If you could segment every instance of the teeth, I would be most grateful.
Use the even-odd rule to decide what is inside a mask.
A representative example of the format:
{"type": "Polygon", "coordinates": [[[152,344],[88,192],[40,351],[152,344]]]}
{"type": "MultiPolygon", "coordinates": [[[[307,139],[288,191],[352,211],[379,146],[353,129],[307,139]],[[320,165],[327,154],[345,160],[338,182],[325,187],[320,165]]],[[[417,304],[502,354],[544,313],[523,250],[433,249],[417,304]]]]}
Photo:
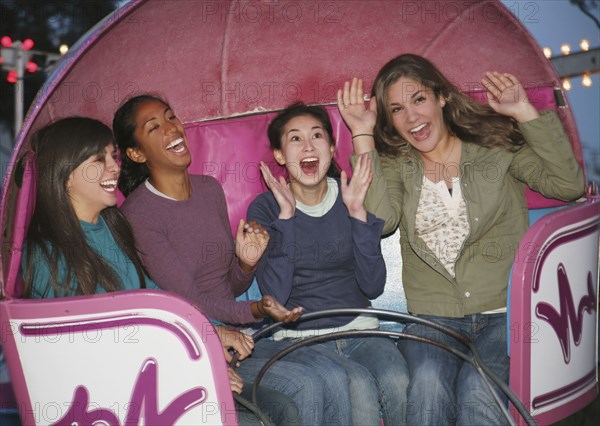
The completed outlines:
{"type": "Polygon", "coordinates": [[[318,158],[309,158],[302,160],[301,163],[315,162],[319,161],[318,158]]]}
{"type": "Polygon", "coordinates": [[[423,124],[419,126],[410,130],[411,133],[415,133],[423,129],[426,125],[427,124],[423,124]]]}
{"type": "Polygon", "coordinates": [[[117,184],[117,180],[107,180],[100,182],[100,184],[103,188],[105,190],[109,192],[114,192],[116,189],[117,184]]]}
{"type": "Polygon", "coordinates": [[[181,137],[180,137],[171,142],[166,148],[167,150],[171,149],[176,146],[183,142],[183,138],[181,137]]]}

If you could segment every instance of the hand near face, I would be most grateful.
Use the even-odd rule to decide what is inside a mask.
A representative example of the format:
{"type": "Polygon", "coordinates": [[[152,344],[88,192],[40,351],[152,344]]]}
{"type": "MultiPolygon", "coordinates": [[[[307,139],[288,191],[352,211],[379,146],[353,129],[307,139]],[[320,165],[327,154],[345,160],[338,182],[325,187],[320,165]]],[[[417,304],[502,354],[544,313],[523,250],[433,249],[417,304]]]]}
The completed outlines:
{"type": "Polygon", "coordinates": [[[228,367],[228,375],[231,388],[231,391],[236,393],[241,394],[243,387],[244,384],[242,378],[230,367],[228,367]]]}
{"type": "MultiPolygon", "coordinates": [[[[370,99],[368,107],[365,106],[363,87],[363,79],[353,78],[352,82],[345,82],[343,89],[338,90],[337,97],[338,108],[343,119],[350,130],[353,136],[360,135],[373,135],[377,116],[376,104],[374,96],[370,99]]],[[[352,139],[354,145],[355,153],[358,155],[375,149],[373,136],[358,136],[352,139]]]]}
{"type": "Polygon", "coordinates": [[[507,73],[499,73],[495,72],[486,72],[485,78],[481,80],[482,85],[486,88],[488,101],[490,107],[500,114],[512,117],[519,122],[529,121],[539,117],[539,113],[535,107],[531,104],[524,88],[514,75],[507,73]]]}
{"type": "Polygon", "coordinates": [[[276,321],[286,323],[294,322],[298,320],[303,312],[303,308],[297,307],[290,310],[286,308],[271,296],[264,295],[261,300],[256,302],[256,306],[257,310],[260,315],[259,317],[268,317],[276,321]]]}
{"type": "Polygon", "coordinates": [[[280,208],[279,219],[287,220],[295,215],[296,202],[294,196],[287,184],[284,177],[280,175],[279,180],[275,179],[267,165],[261,161],[260,169],[263,177],[268,187],[272,192],[280,208]]]}
{"type": "Polygon", "coordinates": [[[236,254],[239,259],[241,268],[248,273],[253,270],[263,254],[268,244],[269,239],[269,235],[266,229],[261,225],[253,221],[246,223],[241,219],[237,229],[236,240],[236,254]]]}
{"type": "Polygon", "coordinates": [[[223,326],[215,326],[215,330],[220,339],[222,346],[223,346],[226,362],[231,362],[232,356],[229,350],[232,349],[236,351],[240,360],[242,360],[249,356],[253,350],[254,346],[254,342],[251,336],[236,330],[223,326]]]}
{"type": "Polygon", "coordinates": [[[364,205],[364,201],[369,187],[372,180],[371,161],[369,154],[365,153],[358,157],[353,172],[353,177],[348,184],[346,171],[342,171],[341,176],[341,181],[342,199],[348,210],[351,217],[366,222],[367,220],[367,213],[364,205]]]}

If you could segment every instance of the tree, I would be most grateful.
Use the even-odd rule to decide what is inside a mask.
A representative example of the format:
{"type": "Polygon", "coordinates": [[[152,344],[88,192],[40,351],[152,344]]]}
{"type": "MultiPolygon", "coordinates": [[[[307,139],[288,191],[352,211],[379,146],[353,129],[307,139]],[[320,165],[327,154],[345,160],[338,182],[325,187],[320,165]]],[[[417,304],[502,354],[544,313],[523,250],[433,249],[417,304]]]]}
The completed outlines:
{"type": "MultiPolygon", "coordinates": [[[[61,44],[73,45],[76,41],[97,23],[114,10],[117,4],[117,0],[0,0],[0,36],[8,35],[14,40],[23,40],[27,38],[34,40],[36,50],[58,53],[58,49],[61,44]]],[[[0,74],[0,121],[12,129],[14,113],[14,84],[6,82],[6,70],[0,74]]],[[[47,77],[45,70],[45,58],[41,56],[34,56],[33,60],[41,65],[38,72],[32,73],[26,73],[24,98],[26,111],[47,77]]],[[[4,146],[6,141],[1,141],[4,146]]]]}

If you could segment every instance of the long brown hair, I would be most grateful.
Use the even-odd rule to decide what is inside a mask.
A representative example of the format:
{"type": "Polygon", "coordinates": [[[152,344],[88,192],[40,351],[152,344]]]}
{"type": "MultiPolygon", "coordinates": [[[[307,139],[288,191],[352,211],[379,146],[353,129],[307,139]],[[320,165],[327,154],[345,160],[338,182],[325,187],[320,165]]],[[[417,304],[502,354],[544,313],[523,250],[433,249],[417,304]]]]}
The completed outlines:
{"type": "MultiPolygon", "coordinates": [[[[32,145],[36,155],[37,167],[37,188],[35,209],[27,236],[27,264],[25,270],[25,297],[31,297],[35,266],[35,253],[39,252],[49,265],[51,277],[47,292],[52,286],[55,296],[72,295],[73,289],[77,295],[95,294],[98,284],[107,291],[122,290],[122,282],[113,269],[88,243],[68,196],[66,186],[70,175],[79,165],[93,155],[104,153],[106,146],[114,144],[111,130],[104,124],[94,119],[82,117],[70,117],[58,121],[43,128],[33,136],[32,145]],[[65,268],[63,277],[59,265],[65,268]]],[[[122,251],[132,261],[140,281],[140,287],[145,287],[145,278],[143,266],[136,250],[133,233],[126,219],[117,207],[108,207],[102,211],[101,215],[122,251]]]]}
{"type": "Polygon", "coordinates": [[[394,58],[382,67],[376,78],[373,89],[373,93],[376,97],[378,115],[375,130],[375,143],[377,151],[383,155],[392,156],[404,155],[410,151],[410,146],[394,128],[390,110],[388,106],[388,88],[403,77],[411,79],[432,90],[437,100],[441,96],[445,97],[446,103],[443,109],[444,122],[450,133],[455,135],[464,141],[478,144],[485,147],[498,147],[511,151],[517,151],[525,142],[515,120],[509,117],[497,113],[489,106],[476,102],[450,82],[431,62],[420,56],[412,54],[404,54],[394,58]]]}

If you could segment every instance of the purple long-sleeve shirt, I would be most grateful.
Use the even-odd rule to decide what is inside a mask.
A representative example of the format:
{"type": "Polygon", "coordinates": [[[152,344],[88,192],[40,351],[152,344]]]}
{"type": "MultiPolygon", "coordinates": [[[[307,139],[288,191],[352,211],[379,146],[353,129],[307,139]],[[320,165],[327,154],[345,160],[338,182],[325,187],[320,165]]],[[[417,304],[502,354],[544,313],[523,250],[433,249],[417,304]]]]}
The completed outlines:
{"type": "Polygon", "coordinates": [[[235,298],[247,289],[254,274],[242,271],[235,253],[235,245],[231,234],[225,197],[221,185],[211,176],[191,175],[192,195],[188,200],[182,201],[171,200],[152,193],[142,183],[124,202],[122,209],[132,226],[141,257],[152,279],[163,289],[179,294],[200,308],[202,312],[210,318],[231,325],[239,325],[257,322],[250,310],[251,302],[236,302],[235,298]]]}

